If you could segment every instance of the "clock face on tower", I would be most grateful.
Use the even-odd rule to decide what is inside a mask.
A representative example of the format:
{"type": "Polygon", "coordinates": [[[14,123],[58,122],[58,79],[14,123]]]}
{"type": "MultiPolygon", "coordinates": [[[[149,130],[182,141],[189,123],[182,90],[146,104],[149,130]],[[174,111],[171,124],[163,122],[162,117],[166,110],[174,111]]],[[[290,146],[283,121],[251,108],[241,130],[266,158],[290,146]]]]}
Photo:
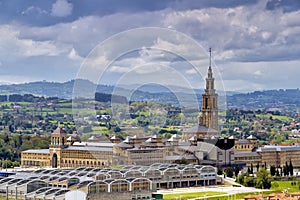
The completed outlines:
{"type": "Polygon", "coordinates": [[[216,114],[214,111],[213,113],[214,117],[216,114]]]}

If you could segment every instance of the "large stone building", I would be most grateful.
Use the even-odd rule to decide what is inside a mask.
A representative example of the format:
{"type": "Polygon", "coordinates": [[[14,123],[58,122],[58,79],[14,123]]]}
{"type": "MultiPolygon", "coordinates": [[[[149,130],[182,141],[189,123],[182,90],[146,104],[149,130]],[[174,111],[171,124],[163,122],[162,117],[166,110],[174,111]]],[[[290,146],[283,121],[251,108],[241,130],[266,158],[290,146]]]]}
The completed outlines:
{"type": "Polygon", "coordinates": [[[150,137],[142,138],[136,136],[130,137],[129,136],[124,140],[117,139],[114,135],[109,142],[94,141],[82,142],[77,138],[71,135],[67,135],[61,128],[57,128],[51,135],[51,143],[49,149],[29,150],[23,151],[21,155],[21,167],[43,167],[62,168],[87,167],[105,167],[113,165],[150,165],[154,163],[177,163],[183,160],[189,163],[195,164],[202,163],[207,163],[200,160],[212,160],[215,157],[208,156],[211,152],[210,148],[204,146],[201,148],[202,156],[199,156],[200,149],[197,152],[191,153],[190,149],[197,148],[190,142],[182,142],[178,136],[174,135],[169,139],[163,139],[155,135],[150,137]]]}
{"type": "Polygon", "coordinates": [[[257,151],[261,156],[261,163],[266,163],[268,167],[269,166],[281,167],[285,166],[286,162],[288,163],[291,161],[294,167],[300,167],[300,156],[299,158],[300,152],[300,146],[298,145],[284,146],[266,145],[266,146],[258,148],[257,151]]]}
{"type": "Polygon", "coordinates": [[[77,136],[72,135],[68,135],[62,128],[58,127],[51,135],[51,143],[49,149],[29,150],[23,151],[21,154],[21,166],[26,167],[51,167],[55,168],[74,167],[87,166],[91,167],[108,166],[112,164],[113,149],[114,144],[109,142],[81,142],[77,136]]]}

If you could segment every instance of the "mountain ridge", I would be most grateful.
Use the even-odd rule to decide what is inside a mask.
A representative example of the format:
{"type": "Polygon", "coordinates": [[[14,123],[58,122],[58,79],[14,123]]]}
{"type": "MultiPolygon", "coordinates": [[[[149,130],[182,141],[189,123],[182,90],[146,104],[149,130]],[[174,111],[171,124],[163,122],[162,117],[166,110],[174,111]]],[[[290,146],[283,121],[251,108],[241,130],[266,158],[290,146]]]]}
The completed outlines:
{"type": "MultiPolygon", "coordinates": [[[[176,105],[179,103],[177,97],[181,96],[185,99],[194,99],[196,94],[198,102],[201,103],[202,97],[203,89],[197,89],[189,90],[182,87],[170,86],[163,86],[156,84],[152,84],[140,86],[136,85],[122,85],[117,87],[109,85],[97,85],[89,80],[77,79],[64,82],[64,83],[41,81],[32,82],[20,84],[0,85],[0,95],[21,94],[32,94],[37,96],[52,97],[57,97],[67,99],[72,99],[74,83],[76,82],[76,90],[80,91],[80,95],[84,97],[94,97],[94,93],[115,94],[122,96],[127,96],[128,100],[135,101],[148,101],[169,103],[176,105]],[[91,88],[95,88],[95,92],[91,92],[91,88]],[[192,95],[191,91],[195,91],[192,95]],[[129,99],[127,95],[131,95],[129,99]]],[[[288,105],[294,107],[300,107],[300,89],[279,89],[277,90],[273,90],[255,91],[246,93],[226,92],[226,98],[228,107],[234,108],[249,109],[267,108],[280,107],[284,105],[288,105]]]]}

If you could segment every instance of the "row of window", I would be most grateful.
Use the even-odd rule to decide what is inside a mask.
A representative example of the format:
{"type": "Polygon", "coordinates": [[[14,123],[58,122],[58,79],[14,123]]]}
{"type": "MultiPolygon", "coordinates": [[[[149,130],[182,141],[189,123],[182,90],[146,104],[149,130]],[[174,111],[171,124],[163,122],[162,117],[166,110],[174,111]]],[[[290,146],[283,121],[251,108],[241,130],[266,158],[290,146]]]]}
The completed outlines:
{"type": "Polygon", "coordinates": [[[102,162],[100,161],[86,161],[82,160],[84,161],[78,160],[62,160],[61,164],[74,164],[79,165],[77,164],[82,165],[88,165],[99,166],[103,166],[107,165],[107,163],[103,161],[102,162]]]}

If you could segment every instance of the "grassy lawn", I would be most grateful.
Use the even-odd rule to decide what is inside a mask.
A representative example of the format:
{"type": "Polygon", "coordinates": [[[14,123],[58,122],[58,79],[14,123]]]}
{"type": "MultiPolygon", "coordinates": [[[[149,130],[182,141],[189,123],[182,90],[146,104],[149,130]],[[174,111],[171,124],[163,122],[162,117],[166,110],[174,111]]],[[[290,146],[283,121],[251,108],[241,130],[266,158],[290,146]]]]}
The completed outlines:
{"type": "MultiPolygon", "coordinates": [[[[256,195],[259,193],[239,193],[241,194],[231,195],[232,196],[225,195],[221,197],[209,197],[206,199],[211,200],[222,200],[235,199],[239,199],[243,200],[245,196],[250,195],[256,195]]],[[[271,191],[267,192],[263,192],[264,195],[267,195],[272,193],[274,192],[271,191]]]]}
{"type": "Polygon", "coordinates": [[[228,193],[218,192],[194,192],[192,193],[186,193],[170,194],[164,194],[163,197],[164,200],[174,200],[178,199],[185,200],[193,198],[209,196],[220,195],[225,195],[228,193]]]}
{"type": "MultiPolygon", "coordinates": [[[[245,196],[252,194],[258,194],[257,192],[255,193],[246,193],[236,194],[235,196],[231,195],[230,198],[227,193],[217,192],[194,192],[190,193],[186,193],[168,194],[164,194],[163,199],[166,200],[173,200],[180,199],[184,200],[191,199],[195,199],[199,198],[200,199],[217,200],[238,199],[244,199],[245,196]],[[214,197],[212,197],[216,195],[220,195],[221,196],[214,197]],[[207,196],[206,197],[206,198],[203,197],[207,196]]],[[[282,191],[287,189],[289,193],[295,192],[299,192],[300,190],[298,181],[273,181],[272,184],[270,191],[263,192],[263,194],[267,195],[272,193],[277,192],[281,193],[282,191]]]]}
{"type": "Polygon", "coordinates": [[[300,191],[298,181],[273,181],[272,183],[271,190],[276,190],[274,191],[282,192],[284,190],[288,189],[288,192],[298,192],[300,191]],[[297,183],[294,185],[292,185],[292,182],[297,183]]]}
{"type": "MultiPolygon", "coordinates": [[[[242,193],[234,195],[228,195],[228,193],[216,192],[192,192],[194,193],[175,194],[164,194],[163,196],[163,200],[174,200],[178,199],[179,200],[181,196],[181,200],[193,199],[197,199],[197,198],[201,199],[214,200],[219,200],[238,199],[244,199],[245,196],[250,195],[256,195],[259,193],[242,193]],[[221,196],[216,196],[216,195],[220,195],[221,196]]],[[[267,195],[272,193],[275,191],[266,191],[268,192],[263,192],[264,195],[267,195]]]]}

